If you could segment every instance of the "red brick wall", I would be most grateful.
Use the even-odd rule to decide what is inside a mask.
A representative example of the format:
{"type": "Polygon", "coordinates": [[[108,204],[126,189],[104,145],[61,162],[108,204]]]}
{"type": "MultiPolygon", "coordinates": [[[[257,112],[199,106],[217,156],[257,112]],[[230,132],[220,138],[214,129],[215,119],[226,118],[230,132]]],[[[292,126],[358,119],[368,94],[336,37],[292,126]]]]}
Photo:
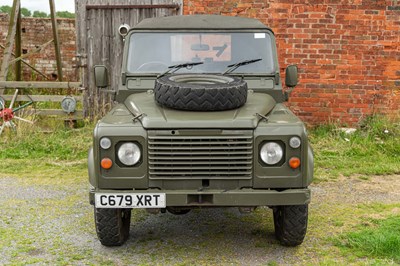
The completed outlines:
{"type": "MultiPolygon", "coordinates": [[[[78,79],[75,66],[76,52],[75,19],[58,19],[58,26],[61,51],[61,55],[63,62],[63,75],[65,81],[74,81],[78,79]]],[[[50,19],[36,18],[22,18],[22,47],[23,51],[29,53],[30,51],[52,39],[52,28],[50,19]]],[[[57,78],[57,73],[54,48],[54,44],[52,43],[39,52],[30,56],[25,60],[54,80],[57,78]]],[[[0,42],[4,47],[8,29],[9,17],[5,14],[0,14],[0,42]]],[[[23,75],[25,80],[43,80],[42,77],[23,64],[23,75]]],[[[0,48],[0,60],[2,60],[4,50],[0,48]]]]}
{"type": "Polygon", "coordinates": [[[400,1],[394,0],[322,0],[318,1],[306,0],[223,0],[184,0],[183,14],[218,14],[256,18],[273,29],[277,38],[281,71],[289,64],[298,64],[300,83],[293,92],[289,102],[290,108],[308,122],[313,124],[330,121],[345,124],[354,125],[367,115],[378,113],[399,116],[400,90],[400,1]]]}
{"type": "MultiPolygon", "coordinates": [[[[293,92],[289,102],[290,108],[308,122],[314,124],[329,121],[338,121],[344,124],[354,125],[367,115],[378,113],[399,116],[400,98],[400,1],[392,0],[322,0],[318,1],[304,0],[276,0],[272,1],[250,0],[202,0],[184,0],[183,14],[218,14],[234,16],[243,16],[257,18],[274,30],[277,38],[281,71],[289,64],[297,64],[300,72],[300,83],[293,92]]],[[[75,20],[61,19],[58,22],[64,74],[68,80],[78,80],[75,66],[75,20]]],[[[52,38],[50,19],[23,18],[22,25],[26,32],[22,34],[23,48],[28,51],[52,38]]],[[[50,76],[57,73],[53,45],[50,45],[39,54],[29,57],[28,61],[50,76]]],[[[0,43],[4,45],[8,24],[8,17],[0,13],[0,43]]],[[[24,65],[24,79],[41,79],[24,65]]],[[[4,50],[0,49],[0,60],[4,50]]]]}

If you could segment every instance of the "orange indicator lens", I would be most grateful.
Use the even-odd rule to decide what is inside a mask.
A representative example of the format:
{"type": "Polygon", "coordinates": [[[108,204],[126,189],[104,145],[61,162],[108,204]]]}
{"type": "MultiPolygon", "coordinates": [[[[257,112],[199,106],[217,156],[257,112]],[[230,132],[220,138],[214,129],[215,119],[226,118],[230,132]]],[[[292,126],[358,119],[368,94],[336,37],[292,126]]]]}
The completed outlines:
{"type": "Polygon", "coordinates": [[[102,168],[107,170],[111,168],[113,164],[112,160],[108,158],[105,158],[101,160],[101,166],[102,168]]]}
{"type": "Polygon", "coordinates": [[[296,169],[300,166],[300,159],[296,157],[293,157],[289,160],[289,164],[291,168],[296,169]]]}

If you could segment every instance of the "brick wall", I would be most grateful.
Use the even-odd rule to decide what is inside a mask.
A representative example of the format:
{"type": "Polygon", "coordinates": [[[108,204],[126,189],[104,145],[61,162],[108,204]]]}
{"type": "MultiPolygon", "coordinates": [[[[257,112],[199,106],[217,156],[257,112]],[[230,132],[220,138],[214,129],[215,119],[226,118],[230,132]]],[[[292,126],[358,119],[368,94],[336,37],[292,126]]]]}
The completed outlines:
{"type": "MultiPolygon", "coordinates": [[[[58,26],[61,51],[61,55],[63,62],[63,75],[65,81],[74,81],[78,79],[77,77],[76,68],[74,69],[76,52],[75,19],[58,19],[58,26]]],[[[22,18],[22,45],[23,53],[28,53],[41,45],[52,39],[52,31],[51,20],[46,18],[22,18]]],[[[44,48],[40,53],[36,53],[30,56],[25,60],[47,75],[50,79],[55,80],[57,79],[57,71],[56,66],[54,44],[52,43],[44,48]]],[[[5,41],[8,29],[9,18],[7,14],[0,14],[0,44],[5,45],[5,41]]],[[[23,64],[22,63],[24,80],[43,80],[42,77],[23,64]]],[[[0,60],[2,60],[4,50],[0,48],[0,60]]]]}
{"type": "MultiPolygon", "coordinates": [[[[257,18],[274,30],[277,38],[281,71],[284,75],[284,68],[290,64],[297,64],[300,72],[300,83],[295,89],[288,104],[292,110],[308,122],[314,124],[329,121],[338,121],[344,124],[354,125],[367,115],[378,113],[399,116],[400,98],[400,1],[394,0],[322,0],[318,1],[302,0],[222,0],[184,0],[183,14],[217,14],[257,18]]],[[[61,19],[58,22],[64,73],[69,80],[76,80],[75,57],[75,20],[61,19]]],[[[23,18],[22,24],[25,29],[23,35],[23,46],[28,52],[36,46],[42,44],[51,38],[51,24],[50,19],[23,18]]],[[[42,53],[29,57],[28,61],[50,76],[57,74],[53,45],[49,45],[42,53]]],[[[4,45],[8,24],[8,17],[0,13],[0,43],[4,45]]],[[[24,66],[25,78],[41,79],[24,66]]],[[[0,59],[3,52],[0,48],[0,59]]]]}
{"type": "Polygon", "coordinates": [[[377,113],[399,116],[400,91],[400,1],[370,0],[322,0],[318,1],[306,0],[222,0],[185,0],[183,14],[217,14],[257,18],[274,30],[277,38],[281,71],[289,64],[298,64],[300,83],[295,89],[288,104],[292,110],[308,122],[313,124],[330,121],[338,121],[343,124],[354,125],[367,115],[377,113]]]}

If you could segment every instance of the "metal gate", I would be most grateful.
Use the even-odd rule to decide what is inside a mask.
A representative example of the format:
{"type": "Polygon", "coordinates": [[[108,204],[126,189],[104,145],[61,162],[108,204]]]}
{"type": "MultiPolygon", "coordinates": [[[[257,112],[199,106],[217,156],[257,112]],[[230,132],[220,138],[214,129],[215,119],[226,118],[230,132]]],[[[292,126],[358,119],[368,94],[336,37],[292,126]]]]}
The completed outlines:
{"type": "Polygon", "coordinates": [[[94,84],[93,66],[100,64],[107,66],[109,70],[110,89],[115,91],[120,81],[120,73],[123,49],[123,41],[118,32],[119,25],[126,23],[132,27],[145,18],[176,15],[179,15],[181,11],[182,0],[171,0],[167,1],[145,0],[75,0],[76,7],[77,49],[77,64],[81,69],[81,75],[80,79],[86,89],[83,100],[84,110],[84,116],[93,119],[103,116],[112,106],[111,96],[98,90],[94,84]]]}

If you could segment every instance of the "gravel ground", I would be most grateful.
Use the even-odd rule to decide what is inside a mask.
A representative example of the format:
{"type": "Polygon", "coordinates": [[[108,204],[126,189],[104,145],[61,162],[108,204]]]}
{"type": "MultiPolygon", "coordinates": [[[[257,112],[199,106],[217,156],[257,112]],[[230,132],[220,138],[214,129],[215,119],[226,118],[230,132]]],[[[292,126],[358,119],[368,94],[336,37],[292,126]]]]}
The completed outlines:
{"type": "Polygon", "coordinates": [[[115,265],[138,264],[144,265],[165,264],[183,265],[190,264],[212,265],[216,264],[255,265],[338,263],[369,263],[368,259],[357,259],[339,252],[329,239],[372,217],[385,217],[393,213],[399,214],[400,188],[400,175],[369,177],[365,180],[358,177],[344,178],[312,185],[312,202],[310,206],[310,217],[308,233],[304,243],[296,248],[281,247],[274,238],[272,212],[267,208],[259,208],[252,214],[240,214],[236,208],[223,209],[219,208],[195,210],[186,215],[180,216],[165,214],[151,215],[142,210],[135,210],[133,214],[130,238],[123,247],[109,248],[101,246],[97,239],[93,222],[93,208],[88,203],[88,186],[85,178],[75,178],[71,180],[48,179],[44,182],[35,179],[0,177],[0,264],[38,264],[78,265],[93,264],[115,265]],[[382,205],[390,207],[375,208],[382,205]]]}

